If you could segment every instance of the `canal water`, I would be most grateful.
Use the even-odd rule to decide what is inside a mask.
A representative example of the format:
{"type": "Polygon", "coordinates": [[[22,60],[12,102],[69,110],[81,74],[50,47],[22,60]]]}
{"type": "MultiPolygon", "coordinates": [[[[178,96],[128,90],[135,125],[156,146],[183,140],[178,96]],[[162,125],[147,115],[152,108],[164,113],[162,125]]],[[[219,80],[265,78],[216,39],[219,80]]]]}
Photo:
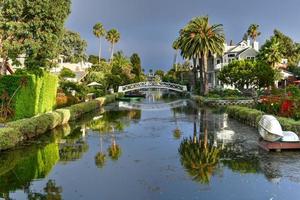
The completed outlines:
{"type": "Polygon", "coordinates": [[[256,130],[231,119],[220,109],[198,108],[193,102],[186,100],[173,100],[163,101],[152,97],[144,101],[132,103],[124,102],[112,104],[92,114],[86,116],[77,122],[54,130],[50,133],[23,146],[7,152],[2,152],[0,156],[0,199],[66,199],[70,200],[81,199],[91,200],[95,199],[116,200],[120,199],[137,200],[145,200],[164,199],[168,200],[187,199],[215,200],[219,199],[246,200],[261,199],[265,200],[290,199],[299,199],[300,193],[300,152],[265,153],[257,147],[258,135],[256,130]]]}

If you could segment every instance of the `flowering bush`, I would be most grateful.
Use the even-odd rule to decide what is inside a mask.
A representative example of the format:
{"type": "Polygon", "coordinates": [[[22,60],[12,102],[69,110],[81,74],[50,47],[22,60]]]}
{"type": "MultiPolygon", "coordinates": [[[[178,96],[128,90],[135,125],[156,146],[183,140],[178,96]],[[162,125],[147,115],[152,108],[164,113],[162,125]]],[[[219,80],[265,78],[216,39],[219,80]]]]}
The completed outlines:
{"type": "Polygon", "coordinates": [[[300,89],[296,86],[288,86],[285,91],[281,90],[282,91],[275,93],[279,95],[273,96],[263,96],[261,97],[259,102],[257,105],[257,109],[261,110],[267,113],[284,117],[295,118],[293,119],[299,120],[300,118],[300,89]]]}

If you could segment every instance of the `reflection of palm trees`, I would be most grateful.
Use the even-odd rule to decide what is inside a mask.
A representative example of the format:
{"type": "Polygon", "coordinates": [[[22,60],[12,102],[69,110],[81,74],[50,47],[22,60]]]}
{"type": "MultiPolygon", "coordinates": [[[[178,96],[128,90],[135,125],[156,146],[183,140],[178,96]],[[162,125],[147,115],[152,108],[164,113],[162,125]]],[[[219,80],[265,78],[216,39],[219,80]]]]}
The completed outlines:
{"type": "Polygon", "coordinates": [[[70,161],[74,161],[80,159],[83,155],[85,153],[88,151],[89,147],[88,143],[82,138],[82,133],[80,129],[80,127],[78,127],[78,128],[74,130],[72,134],[65,138],[65,142],[60,144],[60,148],[59,153],[60,157],[60,161],[66,161],[66,162],[70,161]]]}
{"type": "Polygon", "coordinates": [[[116,143],[115,137],[113,137],[111,146],[108,149],[109,155],[112,160],[118,160],[122,153],[121,147],[116,143]]]}
{"type": "Polygon", "coordinates": [[[112,142],[111,146],[108,148],[108,152],[111,159],[114,160],[118,160],[122,153],[121,147],[116,143],[116,138],[114,134],[114,128],[113,126],[112,142]]]}
{"type": "Polygon", "coordinates": [[[181,135],[181,131],[178,126],[176,114],[176,113],[173,109],[173,113],[175,121],[176,128],[173,130],[173,137],[176,139],[180,139],[181,135]]]}
{"type": "Polygon", "coordinates": [[[103,151],[102,145],[103,141],[102,142],[102,137],[100,134],[100,153],[99,151],[95,157],[95,163],[97,167],[101,168],[105,165],[106,159],[106,155],[103,151]]]}
{"type": "MultiPolygon", "coordinates": [[[[194,128],[193,137],[185,138],[180,145],[179,149],[179,153],[181,157],[181,163],[185,168],[189,174],[193,177],[193,179],[201,183],[205,184],[209,184],[212,175],[217,165],[220,158],[221,149],[217,147],[213,146],[214,145],[208,142],[207,120],[204,120],[204,139],[205,140],[201,141],[200,136],[200,133],[197,139],[197,133],[196,118],[193,124],[194,128]]],[[[205,112],[204,115],[205,118],[205,112]]]]}
{"type": "Polygon", "coordinates": [[[61,200],[62,198],[61,194],[62,192],[62,187],[56,186],[56,185],[55,181],[51,180],[49,180],[44,188],[44,190],[45,194],[32,192],[30,190],[28,193],[28,199],[31,200],[44,200],[42,199],[49,200],[61,200]]]}
{"type": "Polygon", "coordinates": [[[193,179],[199,182],[204,184],[208,184],[213,173],[218,163],[220,156],[220,148],[215,147],[212,145],[201,145],[201,141],[200,143],[199,140],[194,141],[196,140],[193,138],[188,138],[184,139],[180,146],[179,151],[181,158],[181,163],[185,168],[189,174],[193,177],[193,179]]]}

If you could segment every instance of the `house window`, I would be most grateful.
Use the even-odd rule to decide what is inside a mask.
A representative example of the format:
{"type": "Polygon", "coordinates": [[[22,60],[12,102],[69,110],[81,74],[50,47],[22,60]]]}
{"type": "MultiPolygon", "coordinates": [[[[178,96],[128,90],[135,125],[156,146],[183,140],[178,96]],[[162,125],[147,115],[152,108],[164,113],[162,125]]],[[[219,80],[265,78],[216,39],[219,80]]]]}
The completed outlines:
{"type": "Polygon", "coordinates": [[[217,64],[220,64],[221,62],[221,60],[219,59],[217,59],[217,64]]]}
{"type": "Polygon", "coordinates": [[[236,54],[228,54],[228,57],[232,57],[231,58],[236,56],[234,55],[236,54]]]}

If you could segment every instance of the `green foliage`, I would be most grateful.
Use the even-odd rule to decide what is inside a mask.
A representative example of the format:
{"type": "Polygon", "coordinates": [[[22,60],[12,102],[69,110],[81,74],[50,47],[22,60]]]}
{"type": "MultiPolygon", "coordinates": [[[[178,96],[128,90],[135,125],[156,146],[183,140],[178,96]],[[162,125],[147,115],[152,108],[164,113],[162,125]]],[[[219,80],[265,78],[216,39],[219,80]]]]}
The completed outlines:
{"type": "Polygon", "coordinates": [[[75,78],[76,77],[75,73],[71,70],[67,68],[64,67],[61,71],[59,75],[60,80],[61,79],[68,78],[75,78]]]}
{"type": "Polygon", "coordinates": [[[220,147],[216,147],[210,143],[206,143],[201,141],[196,137],[186,138],[182,141],[178,150],[180,156],[180,160],[182,165],[193,179],[194,180],[203,184],[209,184],[212,175],[216,168],[220,158],[221,152],[220,147]]]}
{"type": "Polygon", "coordinates": [[[8,58],[16,62],[17,57],[21,54],[25,54],[25,63],[27,68],[37,72],[40,67],[51,67],[51,60],[57,58],[59,51],[59,44],[64,28],[64,23],[70,12],[71,0],[58,0],[54,1],[50,0],[39,1],[15,0],[8,0],[6,1],[1,1],[0,30],[2,40],[1,57],[6,59],[8,58]]]}
{"type": "Polygon", "coordinates": [[[100,106],[113,102],[118,96],[123,94],[113,94],[102,97],[95,100],[74,105],[70,107],[43,114],[30,118],[14,121],[6,124],[6,127],[0,129],[0,150],[4,150],[9,149],[17,145],[21,142],[45,133],[50,130],[58,126],[74,120],[80,117],[84,114],[100,108],[100,106]]]}
{"type": "Polygon", "coordinates": [[[66,94],[71,95],[71,91],[76,91],[76,97],[78,97],[80,99],[84,99],[84,98],[88,92],[88,87],[85,85],[74,82],[68,81],[61,81],[60,83],[60,87],[64,92],[66,94]]]}
{"type": "Polygon", "coordinates": [[[141,60],[138,54],[136,53],[135,53],[130,57],[130,61],[132,66],[132,72],[135,76],[136,77],[136,81],[139,81],[141,76],[142,70],[141,64],[141,60]]]}
{"type": "Polygon", "coordinates": [[[264,113],[264,112],[254,109],[246,107],[238,106],[231,106],[227,107],[227,112],[229,116],[229,117],[234,118],[243,122],[247,124],[252,126],[257,127],[259,121],[264,113]]]}
{"type": "MultiPolygon", "coordinates": [[[[230,106],[227,108],[227,112],[229,116],[229,117],[234,118],[243,122],[247,124],[252,126],[257,127],[258,123],[261,118],[265,113],[259,110],[245,107],[237,106],[230,106]]],[[[284,130],[294,131],[299,134],[300,134],[300,121],[297,121],[290,118],[277,117],[284,130]]]]}
{"type": "Polygon", "coordinates": [[[14,191],[26,187],[32,180],[46,177],[53,167],[57,162],[59,158],[59,153],[58,144],[54,143],[50,143],[42,146],[43,145],[38,146],[36,145],[29,147],[23,148],[20,150],[15,150],[1,155],[1,161],[6,164],[1,164],[0,181],[0,193],[14,191]]]}
{"type": "Polygon", "coordinates": [[[15,110],[15,114],[14,119],[19,119],[33,116],[37,114],[46,112],[50,111],[54,108],[56,101],[56,94],[58,81],[57,77],[48,73],[44,72],[42,76],[33,75],[33,74],[22,75],[2,76],[0,80],[0,91],[2,95],[4,91],[8,92],[9,96],[13,95],[14,91],[16,91],[20,83],[21,79],[26,78],[27,82],[26,86],[21,88],[17,93],[16,97],[13,101],[13,107],[15,110]]]}
{"type": "Polygon", "coordinates": [[[280,43],[276,37],[272,37],[271,39],[266,41],[264,45],[262,46],[258,55],[257,54],[258,59],[267,63],[270,65],[274,68],[275,68],[276,64],[281,63],[281,61],[284,57],[284,56],[281,50],[281,46],[280,43]]]}
{"type": "Polygon", "coordinates": [[[258,88],[267,87],[273,85],[274,82],[276,78],[276,70],[273,69],[268,65],[262,62],[251,61],[247,60],[242,60],[238,61],[234,61],[227,65],[222,68],[218,76],[219,80],[224,84],[226,84],[234,86],[240,90],[244,90],[244,87],[249,88],[253,87],[253,86],[258,88]]]}
{"type": "Polygon", "coordinates": [[[251,24],[248,29],[247,32],[247,36],[251,37],[254,41],[255,41],[257,37],[261,35],[261,32],[259,32],[259,25],[255,24],[251,24]]]}
{"type": "Polygon", "coordinates": [[[288,71],[292,72],[296,77],[300,77],[300,67],[296,66],[289,66],[288,69],[288,71]]]}
{"type": "Polygon", "coordinates": [[[286,88],[286,92],[290,93],[294,98],[300,98],[300,90],[299,86],[294,85],[290,85],[286,88]]]}
{"type": "Polygon", "coordinates": [[[87,42],[81,38],[79,33],[74,32],[65,29],[62,36],[60,44],[60,55],[61,53],[64,57],[64,61],[67,62],[76,63],[86,60],[86,54],[85,54],[87,46],[87,42]]]}

